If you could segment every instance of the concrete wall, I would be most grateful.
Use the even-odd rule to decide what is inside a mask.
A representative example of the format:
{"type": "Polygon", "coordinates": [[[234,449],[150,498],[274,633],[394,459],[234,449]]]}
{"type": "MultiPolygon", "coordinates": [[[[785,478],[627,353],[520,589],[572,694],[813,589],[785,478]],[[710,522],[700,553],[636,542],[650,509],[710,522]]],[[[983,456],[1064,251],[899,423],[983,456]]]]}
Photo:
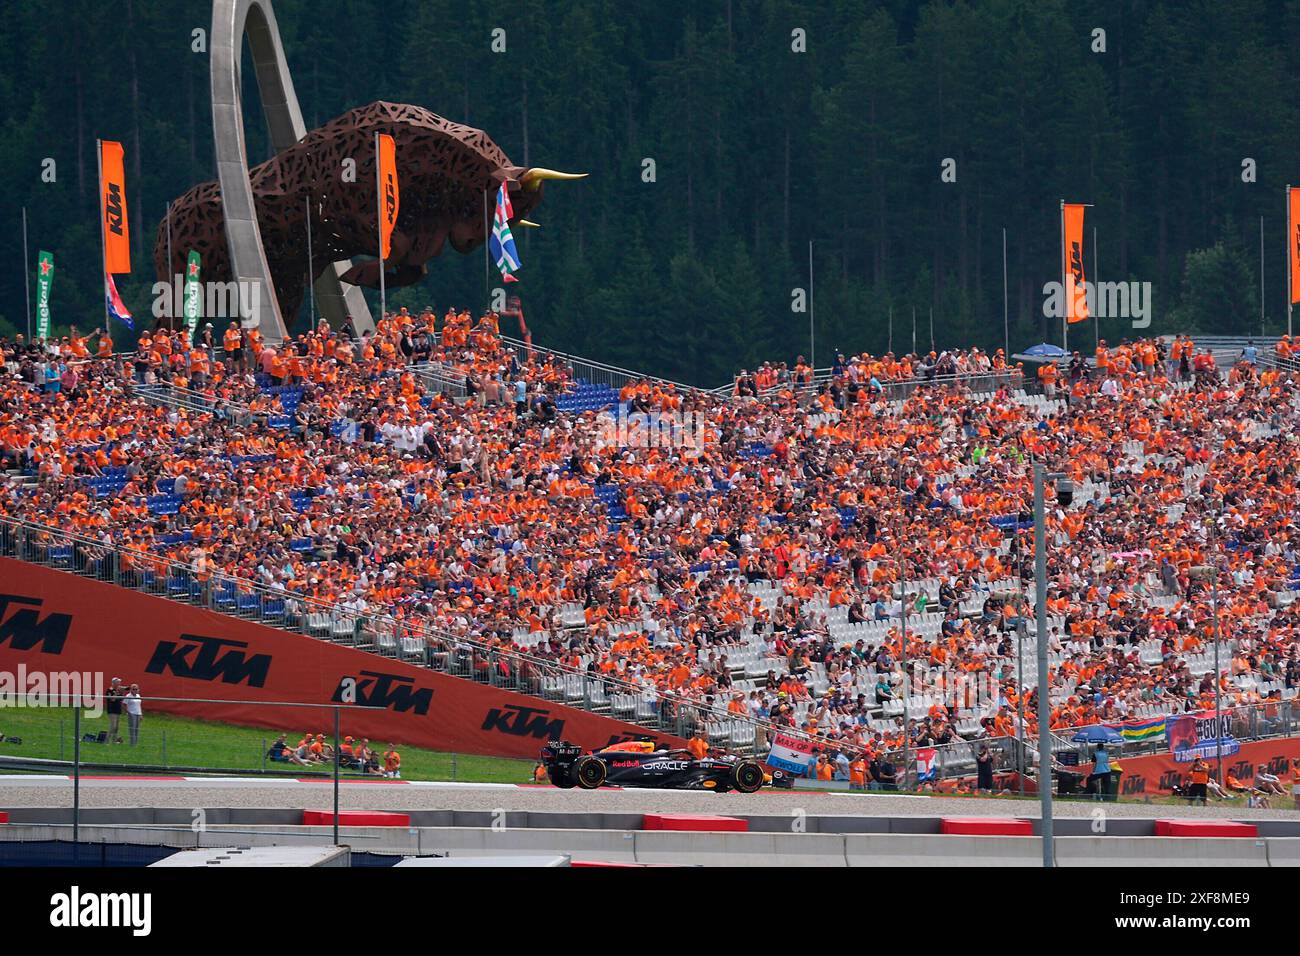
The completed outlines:
{"type": "MultiPolygon", "coordinates": [[[[869,866],[873,867],[952,866],[1041,866],[1041,843],[1037,838],[956,836],[928,834],[710,833],[520,827],[341,828],[339,841],[357,852],[448,855],[454,858],[490,856],[568,855],[577,861],[708,866],[869,866]]],[[[1300,866],[1300,837],[1190,839],[1117,836],[1060,836],[1055,845],[1058,866],[1138,866],[1153,867],[1300,866]]],[[[207,831],[197,833],[177,824],[161,828],[83,825],[80,838],[87,843],[161,844],[188,847],[323,845],[331,842],[332,828],[285,825],[258,827],[214,823],[210,816],[207,831]]],[[[26,825],[17,821],[0,828],[0,840],[70,840],[71,832],[67,826],[26,825]]]]}

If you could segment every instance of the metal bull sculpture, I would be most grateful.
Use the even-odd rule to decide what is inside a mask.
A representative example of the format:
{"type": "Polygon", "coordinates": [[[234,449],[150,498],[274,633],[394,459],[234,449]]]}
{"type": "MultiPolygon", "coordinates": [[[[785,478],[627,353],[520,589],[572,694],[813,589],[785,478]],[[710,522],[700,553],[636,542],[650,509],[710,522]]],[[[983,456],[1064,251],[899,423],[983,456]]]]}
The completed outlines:
{"type": "MultiPolygon", "coordinates": [[[[385,260],[385,284],[392,288],[418,283],[427,273],[426,263],[447,245],[465,254],[487,240],[491,217],[485,213],[502,181],[509,185],[515,223],[531,225],[525,217],[540,203],[546,179],[580,179],[582,175],[515,166],[484,131],[454,123],[418,106],[376,102],[336,118],[249,171],[257,225],[275,298],[269,313],[282,328],[260,320],[263,333],[270,342],[283,338],[306,293],[309,249],[313,283],[332,269],[343,283],[377,289],[379,280],[374,133],[389,133],[396,141],[400,206],[389,258],[385,260]],[[372,256],[376,259],[350,265],[353,256],[372,256]]],[[[167,219],[160,223],[154,249],[154,260],[160,281],[184,272],[188,251],[199,251],[205,281],[234,281],[221,182],[196,185],[170,206],[170,262],[167,219]]],[[[326,317],[337,323],[352,317],[359,331],[370,325],[368,312],[360,323],[355,299],[326,317]]],[[[245,326],[259,325],[259,317],[245,317],[245,326]]]]}

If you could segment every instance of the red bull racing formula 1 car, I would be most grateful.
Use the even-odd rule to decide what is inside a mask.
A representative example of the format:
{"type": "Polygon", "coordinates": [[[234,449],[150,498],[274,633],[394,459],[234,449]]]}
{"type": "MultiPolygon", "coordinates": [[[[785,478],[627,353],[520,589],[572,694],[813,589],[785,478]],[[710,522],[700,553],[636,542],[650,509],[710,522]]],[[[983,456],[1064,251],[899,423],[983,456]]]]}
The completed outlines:
{"type": "Polygon", "coordinates": [[[563,788],[596,789],[606,784],[628,787],[754,792],[760,789],[767,779],[763,766],[758,761],[729,754],[707,755],[698,759],[690,751],[657,749],[652,741],[633,741],[616,744],[588,753],[578,746],[564,741],[553,741],[544,747],[540,758],[553,785],[563,788]]]}

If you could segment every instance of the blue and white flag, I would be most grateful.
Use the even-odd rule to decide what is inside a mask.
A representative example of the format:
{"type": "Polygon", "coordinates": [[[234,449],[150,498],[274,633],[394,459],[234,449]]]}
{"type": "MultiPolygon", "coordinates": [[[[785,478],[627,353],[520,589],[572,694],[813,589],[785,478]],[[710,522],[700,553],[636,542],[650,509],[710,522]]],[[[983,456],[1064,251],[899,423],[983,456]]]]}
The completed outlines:
{"type": "Polygon", "coordinates": [[[514,274],[520,267],[519,258],[509,225],[509,221],[513,214],[506,185],[504,181],[499,188],[490,243],[490,251],[506,283],[518,281],[514,274]]]}

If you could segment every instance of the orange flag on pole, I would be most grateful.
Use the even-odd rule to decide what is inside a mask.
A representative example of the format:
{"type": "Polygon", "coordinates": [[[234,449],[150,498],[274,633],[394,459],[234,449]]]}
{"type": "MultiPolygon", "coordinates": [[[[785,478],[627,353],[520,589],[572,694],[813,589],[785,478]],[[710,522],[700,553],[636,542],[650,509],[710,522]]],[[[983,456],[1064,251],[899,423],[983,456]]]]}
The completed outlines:
{"type": "Polygon", "coordinates": [[[131,272],[128,215],[125,188],[123,148],[120,142],[101,141],[100,169],[101,217],[105,263],[105,271],[110,274],[131,272]]]}
{"type": "Polygon", "coordinates": [[[1290,272],[1290,304],[1300,303],[1300,187],[1289,187],[1288,220],[1288,252],[1290,272]]]}
{"type": "Polygon", "coordinates": [[[1068,324],[1074,324],[1088,319],[1083,259],[1085,206],[1081,204],[1064,204],[1065,278],[1068,285],[1065,291],[1068,324]]]}
{"type": "Polygon", "coordinates": [[[381,258],[386,259],[391,255],[391,236],[396,223],[399,209],[399,190],[396,166],[395,149],[395,142],[392,136],[387,134],[378,134],[379,180],[380,195],[379,202],[381,258]]]}

